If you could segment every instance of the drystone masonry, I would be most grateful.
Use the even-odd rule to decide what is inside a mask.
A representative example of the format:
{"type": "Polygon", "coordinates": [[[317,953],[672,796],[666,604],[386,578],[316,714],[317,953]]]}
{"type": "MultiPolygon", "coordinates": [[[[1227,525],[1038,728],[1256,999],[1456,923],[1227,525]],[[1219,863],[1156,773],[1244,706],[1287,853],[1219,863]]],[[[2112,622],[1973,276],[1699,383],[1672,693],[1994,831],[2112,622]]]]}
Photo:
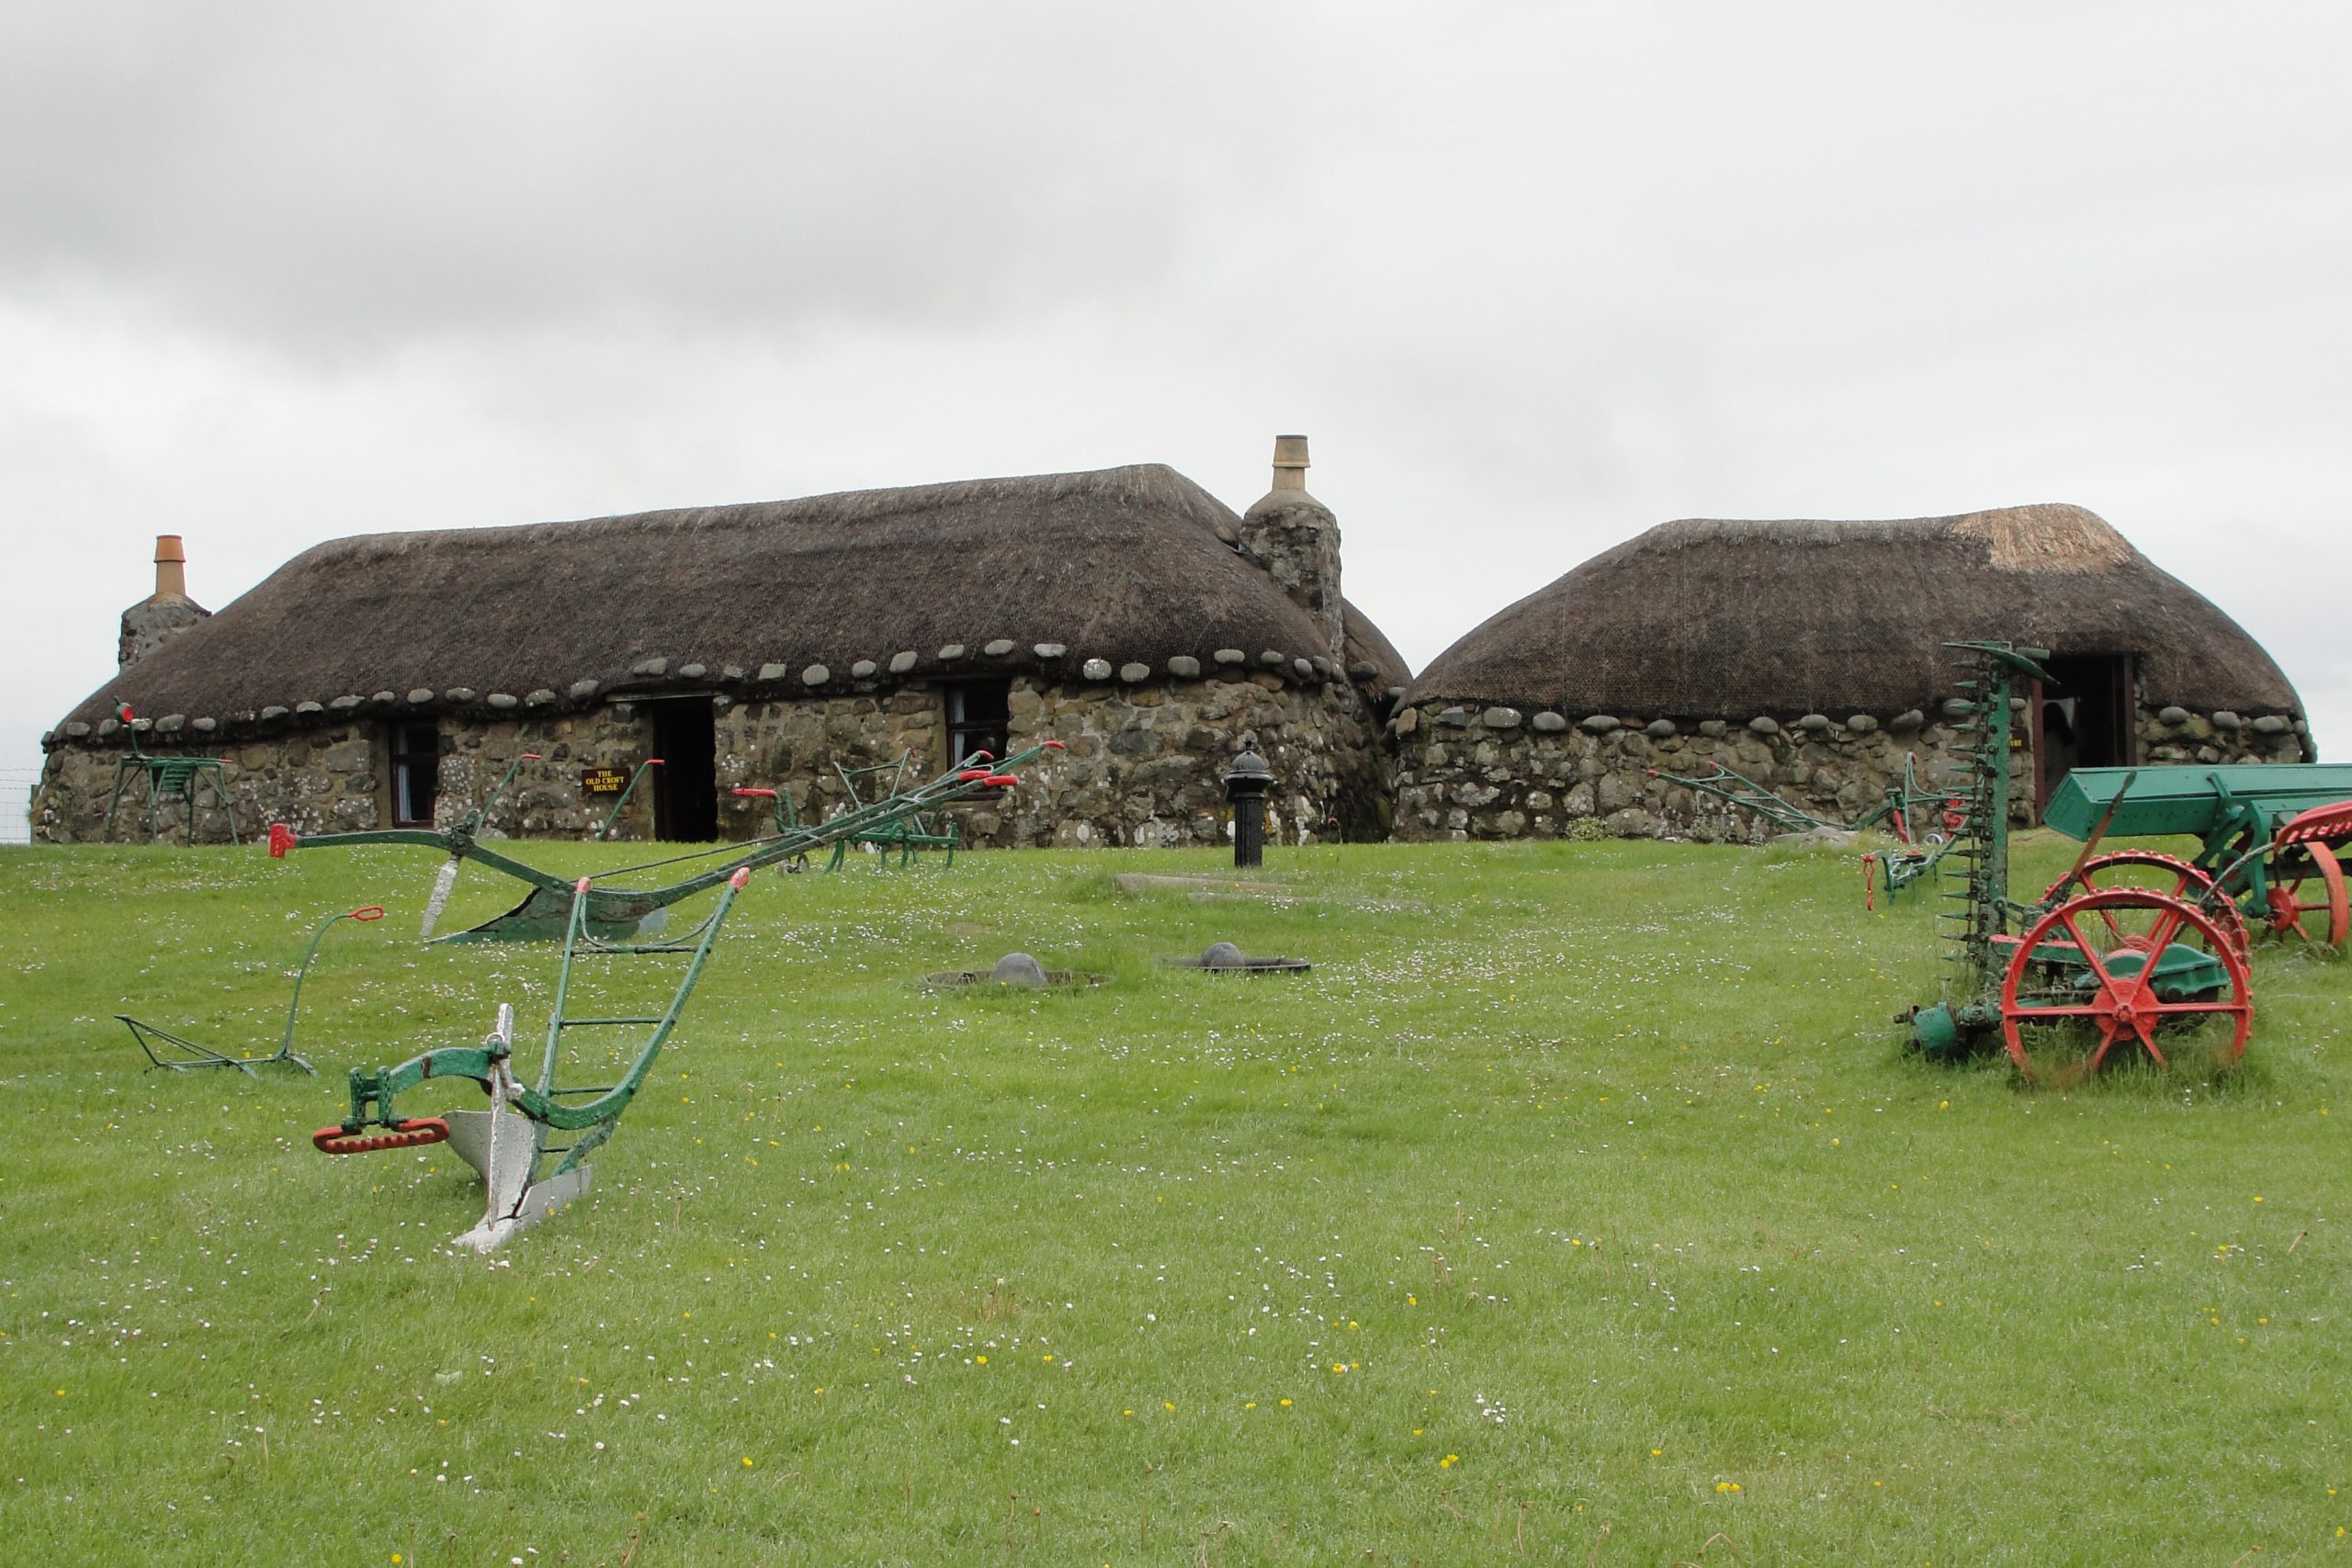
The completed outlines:
{"type": "MultiPolygon", "coordinates": [[[[1754,843],[1782,829],[1713,795],[1674,784],[1670,776],[1703,777],[1718,765],[1745,776],[1826,819],[1853,821],[1883,804],[1910,758],[1917,782],[1931,788],[1952,782],[1961,749],[1955,730],[1917,711],[1891,716],[1820,715],[1697,722],[1431,704],[1402,710],[1389,723],[1397,743],[1396,837],[1408,840],[1562,837],[1579,822],[1597,820],[1614,835],[1754,843]]],[[[2169,706],[2138,719],[2143,755],[2152,763],[2292,762],[2306,760],[2302,723],[2278,716],[2198,715],[2169,706]]],[[[2021,746],[2012,753],[2019,813],[2030,811],[2032,755],[2021,746]]]]}
{"type": "MultiPolygon", "coordinates": [[[[1018,675],[1010,682],[1010,746],[1052,738],[1065,743],[1023,768],[1019,785],[1001,798],[950,807],[966,841],[983,846],[1152,846],[1221,842],[1228,829],[1221,777],[1246,741],[1254,743],[1277,773],[1268,831],[1289,842],[1386,837],[1390,802],[1372,713],[1358,691],[1302,660],[1276,673],[1225,649],[1206,671],[1193,660],[1163,680],[1143,665],[1069,682],[1018,675]]],[[[442,712],[437,822],[449,826],[483,803],[517,755],[537,752],[483,822],[487,836],[589,837],[604,820],[613,797],[583,795],[582,773],[593,767],[629,771],[654,750],[648,700],[705,695],[713,704],[721,835],[742,840],[772,829],[771,802],[731,795],[733,785],[786,788],[800,821],[821,820],[846,801],[835,769],[884,765],[912,750],[911,773],[926,779],[944,767],[945,737],[938,686],[860,678],[830,694],[801,696],[647,692],[557,712],[554,693],[518,707],[513,697],[442,712]]],[[[176,721],[136,721],[142,750],[223,757],[240,827],[248,836],[273,820],[311,834],[390,825],[387,719],[424,716],[384,693],[385,719],[274,714],[244,721],[232,739],[176,721]]],[[[92,737],[53,738],[33,805],[33,834],[41,842],[93,841],[98,837],[125,733],[111,720],[92,737]]],[[[645,839],[652,831],[650,790],[631,797],[615,836],[645,839]]],[[[134,784],[115,830],[118,838],[146,838],[144,800],[134,784]]],[[[160,840],[186,841],[187,807],[175,802],[156,814],[160,840]]],[[[196,839],[220,842],[229,826],[208,799],[198,803],[196,839]]]]}

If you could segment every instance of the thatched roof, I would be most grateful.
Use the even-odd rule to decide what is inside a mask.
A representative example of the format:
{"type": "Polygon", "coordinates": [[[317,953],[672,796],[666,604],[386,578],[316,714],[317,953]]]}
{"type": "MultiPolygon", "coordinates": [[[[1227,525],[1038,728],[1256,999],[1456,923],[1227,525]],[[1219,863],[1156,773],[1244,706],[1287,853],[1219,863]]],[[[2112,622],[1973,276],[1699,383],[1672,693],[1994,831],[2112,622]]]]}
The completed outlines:
{"type": "Polygon", "coordinates": [[[2225,614],[2142,556],[2107,523],[2081,507],[2050,503],[1939,518],[1875,522],[1682,520],[1661,525],[1595,558],[1488,619],[1436,659],[1408,690],[1407,702],[1474,701],[1654,717],[1733,717],[1810,712],[1891,715],[1951,694],[1954,673],[1945,640],[2003,638],[2066,654],[2135,653],[2143,692],[2154,704],[2252,713],[2301,711],[2297,694],[2265,651],[2225,614]]]}
{"type": "Polygon", "coordinates": [[[1409,684],[1412,676],[1408,663],[1380,629],[1352,602],[1342,597],[1345,656],[1349,672],[1357,685],[1383,694],[1409,684]],[[1371,665],[1375,672],[1368,676],[1361,673],[1361,666],[1371,665]]]}
{"type": "Polygon", "coordinates": [[[1254,671],[1268,650],[1290,660],[1326,653],[1311,618],[1221,538],[1235,514],[1191,480],[1159,464],[1088,472],[989,479],[521,526],[370,535],[334,540],[305,551],[241,598],[119,673],[67,716],[96,728],[124,699],[144,718],[209,716],[224,726],[267,709],[357,697],[377,712],[376,694],[432,693],[414,710],[482,705],[494,693],[541,709],[583,705],[615,693],[695,685],[798,694],[809,666],[825,665],[835,691],[866,660],[887,680],[894,655],[917,656],[904,678],[1029,671],[1074,681],[1089,659],[1149,665],[1157,679],[1181,656],[1211,670],[1217,649],[1241,649],[1254,671]]]}

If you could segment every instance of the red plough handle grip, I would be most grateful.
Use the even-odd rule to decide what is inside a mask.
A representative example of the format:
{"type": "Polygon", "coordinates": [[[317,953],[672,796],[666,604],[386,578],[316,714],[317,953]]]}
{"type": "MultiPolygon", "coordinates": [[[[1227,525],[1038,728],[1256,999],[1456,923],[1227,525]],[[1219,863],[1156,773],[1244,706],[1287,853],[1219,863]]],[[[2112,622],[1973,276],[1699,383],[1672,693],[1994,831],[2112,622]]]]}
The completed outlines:
{"type": "Polygon", "coordinates": [[[321,1128],[311,1135],[315,1148],[331,1155],[345,1155],[426,1145],[446,1141],[450,1135],[447,1122],[439,1118],[413,1118],[402,1121],[396,1126],[383,1133],[347,1134],[338,1125],[321,1128]]]}

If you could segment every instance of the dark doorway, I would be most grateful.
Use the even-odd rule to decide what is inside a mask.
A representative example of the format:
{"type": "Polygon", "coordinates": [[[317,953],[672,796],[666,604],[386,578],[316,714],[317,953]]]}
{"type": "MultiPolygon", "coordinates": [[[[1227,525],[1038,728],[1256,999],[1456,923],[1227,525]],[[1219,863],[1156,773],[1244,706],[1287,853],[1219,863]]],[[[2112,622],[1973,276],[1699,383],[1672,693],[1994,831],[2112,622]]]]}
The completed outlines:
{"type": "Polygon", "coordinates": [[[433,826],[438,793],[440,736],[436,723],[395,723],[390,733],[392,821],[397,826],[433,826]]]}
{"type": "Polygon", "coordinates": [[[2136,695],[2132,657],[2127,654],[2052,655],[2044,664],[2054,682],[2037,691],[2032,729],[2038,774],[2037,804],[2043,807],[2074,767],[2131,766],[2136,760],[2135,730],[2136,695]]]}
{"type": "Polygon", "coordinates": [[[714,708],[707,699],[691,698],[643,704],[651,718],[655,755],[662,758],[662,767],[654,771],[655,836],[662,840],[702,842],[718,838],[714,708]]]}

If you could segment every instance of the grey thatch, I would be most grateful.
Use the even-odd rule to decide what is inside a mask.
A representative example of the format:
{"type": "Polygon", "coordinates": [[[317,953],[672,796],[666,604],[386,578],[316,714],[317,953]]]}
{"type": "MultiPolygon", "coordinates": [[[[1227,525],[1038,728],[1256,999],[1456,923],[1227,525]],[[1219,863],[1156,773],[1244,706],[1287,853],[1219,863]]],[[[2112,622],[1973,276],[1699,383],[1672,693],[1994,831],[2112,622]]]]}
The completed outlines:
{"type": "MultiPolygon", "coordinates": [[[[575,707],[630,691],[698,685],[792,694],[885,661],[898,677],[1029,671],[1072,682],[1092,658],[1163,671],[1173,658],[1208,661],[1221,647],[1306,658],[1323,649],[1313,620],[1227,543],[1236,514],[1192,481],[1160,464],[1086,472],[979,480],[522,526],[359,536],[308,549],[243,597],[120,672],[66,718],[97,728],[120,697],[144,716],[211,716],[229,724],[266,710],[357,696],[368,708],[575,707]]],[[[1361,622],[1367,656],[1403,667],[1376,628],[1361,622]]]]}
{"type": "Polygon", "coordinates": [[[1360,684],[1383,692],[1408,685],[1412,678],[1409,665],[1381,630],[1351,601],[1342,598],[1345,636],[1344,657],[1351,675],[1356,676],[1360,684]],[[1367,677],[1357,674],[1360,665],[1371,664],[1377,672],[1367,677]]]}
{"type": "Polygon", "coordinates": [[[1509,703],[1580,713],[1683,718],[1820,712],[1887,714],[1927,705],[1953,690],[1948,639],[2003,638],[2066,654],[2135,654],[2145,701],[2199,709],[2300,713],[2297,694],[2263,649],[2212,604],[2144,558],[2106,522],[2081,507],[2045,503],[1940,518],[1872,522],[1687,520],[1667,523],[1595,558],[1491,617],[1441,655],[1409,688],[1406,702],[1509,703]]]}

